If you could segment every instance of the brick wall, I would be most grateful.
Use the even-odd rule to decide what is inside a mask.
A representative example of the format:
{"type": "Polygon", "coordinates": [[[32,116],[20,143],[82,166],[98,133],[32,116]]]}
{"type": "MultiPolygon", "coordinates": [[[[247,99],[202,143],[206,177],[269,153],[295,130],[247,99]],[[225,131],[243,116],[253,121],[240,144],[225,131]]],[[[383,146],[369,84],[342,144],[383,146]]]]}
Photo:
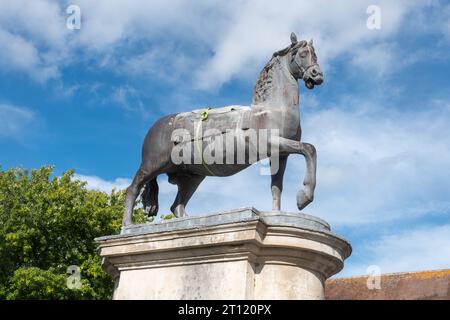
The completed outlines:
{"type": "Polygon", "coordinates": [[[326,299],[333,300],[375,300],[379,299],[396,300],[408,299],[409,300],[427,299],[436,300],[450,300],[450,269],[446,270],[428,271],[421,272],[401,273],[386,274],[381,275],[380,289],[369,290],[367,284],[368,276],[331,279],[327,280],[325,288],[325,293],[326,299]]]}

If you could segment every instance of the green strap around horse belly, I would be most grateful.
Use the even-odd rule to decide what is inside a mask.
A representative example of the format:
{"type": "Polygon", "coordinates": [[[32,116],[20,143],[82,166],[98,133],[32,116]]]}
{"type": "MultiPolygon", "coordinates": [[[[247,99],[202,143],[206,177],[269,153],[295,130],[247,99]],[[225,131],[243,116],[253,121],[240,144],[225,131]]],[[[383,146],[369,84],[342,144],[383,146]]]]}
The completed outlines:
{"type": "Polygon", "coordinates": [[[205,162],[204,162],[202,149],[203,145],[203,137],[200,138],[202,139],[197,139],[199,138],[199,132],[202,126],[202,122],[207,120],[208,118],[209,113],[207,112],[212,108],[208,108],[206,109],[200,113],[200,117],[201,121],[200,121],[196,131],[196,138],[194,142],[194,144],[196,143],[195,141],[200,141],[200,144],[201,145],[197,144],[197,148],[200,153],[202,161],[202,164],[204,167],[211,175],[216,176],[211,170],[205,162]]]}

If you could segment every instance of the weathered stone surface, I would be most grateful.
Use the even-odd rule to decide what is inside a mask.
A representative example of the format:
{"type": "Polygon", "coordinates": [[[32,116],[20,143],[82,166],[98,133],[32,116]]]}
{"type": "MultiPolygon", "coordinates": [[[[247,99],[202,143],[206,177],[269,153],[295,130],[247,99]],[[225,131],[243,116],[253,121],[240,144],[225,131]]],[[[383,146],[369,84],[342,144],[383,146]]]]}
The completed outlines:
{"type": "Polygon", "coordinates": [[[450,269],[448,270],[441,270],[403,273],[383,274],[380,280],[380,289],[369,289],[367,285],[368,276],[353,277],[347,278],[329,279],[326,283],[326,299],[333,300],[435,300],[450,300],[450,269]]]}
{"type": "Polygon", "coordinates": [[[350,255],[351,248],[348,242],[331,232],[328,223],[309,215],[278,212],[260,212],[252,208],[244,208],[211,215],[177,219],[156,224],[130,226],[123,228],[121,235],[108,236],[96,239],[105,270],[116,278],[116,287],[114,299],[324,299],[324,280],[342,269],[344,260],[350,255]]]}

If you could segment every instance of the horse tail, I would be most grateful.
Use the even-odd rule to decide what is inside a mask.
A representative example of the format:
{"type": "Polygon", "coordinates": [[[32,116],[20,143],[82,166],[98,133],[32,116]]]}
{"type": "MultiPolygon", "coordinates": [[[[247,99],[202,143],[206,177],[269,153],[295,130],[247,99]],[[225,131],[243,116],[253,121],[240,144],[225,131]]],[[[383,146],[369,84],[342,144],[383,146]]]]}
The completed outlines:
{"type": "Polygon", "coordinates": [[[159,189],[156,177],[144,184],[144,189],[141,196],[144,209],[145,213],[149,216],[156,216],[158,212],[159,207],[158,202],[158,195],[159,189]]]}

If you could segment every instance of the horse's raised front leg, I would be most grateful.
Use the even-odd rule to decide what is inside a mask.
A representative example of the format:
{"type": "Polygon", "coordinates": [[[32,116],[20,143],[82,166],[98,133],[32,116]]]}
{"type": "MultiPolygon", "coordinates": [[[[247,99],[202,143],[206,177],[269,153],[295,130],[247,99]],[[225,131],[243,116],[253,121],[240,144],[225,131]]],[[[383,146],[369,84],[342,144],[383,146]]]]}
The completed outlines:
{"type": "MultiPolygon", "coordinates": [[[[279,157],[279,163],[278,168],[274,168],[279,170],[276,171],[278,172],[274,172],[271,177],[271,188],[273,201],[272,206],[272,210],[275,211],[280,211],[281,209],[281,195],[283,188],[283,178],[286,166],[288,156],[284,155],[279,157]]],[[[271,162],[271,167],[272,165],[272,160],[271,162]]]]}
{"type": "Polygon", "coordinates": [[[314,192],[316,184],[316,178],[317,156],[315,147],[311,144],[307,143],[300,143],[300,153],[305,156],[306,164],[306,171],[304,181],[304,190],[300,190],[297,195],[297,205],[300,211],[313,201],[314,197],[314,192]]]}
{"type": "Polygon", "coordinates": [[[316,184],[316,172],[317,160],[316,151],[315,147],[311,144],[307,143],[303,143],[299,141],[286,139],[279,137],[279,149],[280,157],[284,155],[289,154],[296,153],[301,154],[305,157],[306,163],[306,170],[304,179],[303,183],[304,189],[299,191],[297,195],[297,205],[300,211],[313,201],[314,197],[314,192],[316,184]]]}

